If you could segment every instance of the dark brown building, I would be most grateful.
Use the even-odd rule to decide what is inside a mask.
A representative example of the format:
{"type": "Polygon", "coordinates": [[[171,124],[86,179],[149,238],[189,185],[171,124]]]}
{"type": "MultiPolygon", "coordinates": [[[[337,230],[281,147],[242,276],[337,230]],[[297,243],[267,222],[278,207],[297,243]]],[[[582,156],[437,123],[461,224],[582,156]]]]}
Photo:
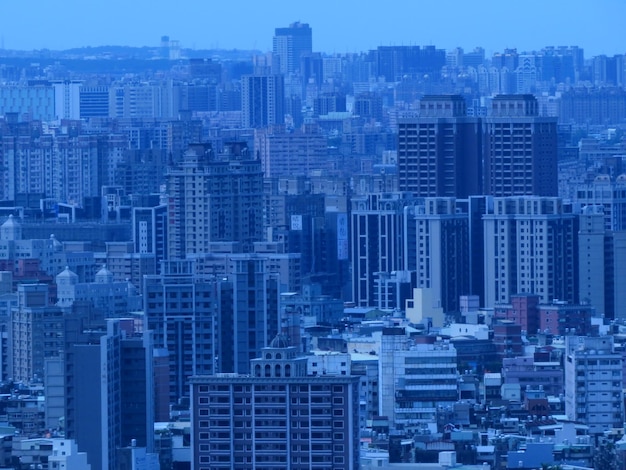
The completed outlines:
{"type": "Polygon", "coordinates": [[[481,119],[467,116],[465,100],[460,95],[425,96],[421,101],[419,117],[400,120],[398,126],[398,158],[399,190],[413,193],[419,197],[451,197],[464,198],[482,193],[482,126],[481,119]]]}

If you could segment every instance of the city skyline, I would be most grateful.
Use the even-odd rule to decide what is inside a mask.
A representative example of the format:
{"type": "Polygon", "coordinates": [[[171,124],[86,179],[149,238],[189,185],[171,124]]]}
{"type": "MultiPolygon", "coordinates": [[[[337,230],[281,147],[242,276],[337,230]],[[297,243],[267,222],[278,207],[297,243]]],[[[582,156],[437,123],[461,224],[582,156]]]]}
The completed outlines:
{"type": "Polygon", "coordinates": [[[205,15],[201,14],[204,4],[195,0],[183,0],[176,3],[177,8],[159,8],[145,0],[137,0],[129,4],[118,0],[90,2],[88,13],[78,0],[67,0],[62,10],[55,4],[32,1],[27,4],[5,4],[0,22],[0,48],[23,50],[50,49],[55,50],[89,46],[118,45],[157,47],[162,34],[178,40],[183,48],[200,49],[234,49],[270,51],[274,29],[298,21],[309,23],[313,31],[313,50],[328,53],[362,52],[384,45],[434,45],[443,49],[484,47],[488,54],[508,48],[529,51],[552,45],[577,45],[584,48],[586,57],[624,53],[626,38],[619,21],[626,16],[626,3],[616,0],[603,0],[598,7],[585,0],[571,1],[565,9],[561,4],[533,0],[523,3],[524,9],[492,0],[479,0],[470,4],[454,0],[447,0],[433,4],[422,2],[410,4],[397,0],[386,1],[387,9],[383,12],[378,5],[349,0],[339,3],[322,0],[313,4],[291,3],[285,0],[275,0],[269,12],[266,5],[246,0],[210,5],[205,15]]]}

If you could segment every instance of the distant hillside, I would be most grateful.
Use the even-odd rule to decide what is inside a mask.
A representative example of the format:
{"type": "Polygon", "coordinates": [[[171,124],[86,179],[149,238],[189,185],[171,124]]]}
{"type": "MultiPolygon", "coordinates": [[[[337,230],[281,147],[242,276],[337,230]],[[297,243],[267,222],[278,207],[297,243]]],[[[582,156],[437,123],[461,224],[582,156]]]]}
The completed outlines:
{"type": "MultiPolygon", "coordinates": [[[[46,49],[28,51],[0,49],[0,58],[15,58],[40,60],[45,59],[57,60],[62,59],[84,59],[88,60],[99,59],[118,59],[148,60],[161,59],[161,51],[159,47],[150,47],[146,46],[140,47],[106,45],[104,46],[90,46],[57,51],[46,49]]],[[[196,58],[218,58],[222,60],[249,60],[253,55],[262,53],[257,50],[250,50],[198,49],[181,48],[180,53],[181,59],[196,58]]]]}

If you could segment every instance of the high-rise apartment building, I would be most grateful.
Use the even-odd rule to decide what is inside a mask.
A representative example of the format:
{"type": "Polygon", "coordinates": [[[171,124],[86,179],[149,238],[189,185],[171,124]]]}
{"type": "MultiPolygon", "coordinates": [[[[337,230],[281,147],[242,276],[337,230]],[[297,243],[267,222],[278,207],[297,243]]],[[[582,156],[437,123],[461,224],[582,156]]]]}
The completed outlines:
{"type": "Polygon", "coordinates": [[[43,284],[19,284],[18,289],[18,306],[12,310],[10,318],[10,326],[9,330],[10,346],[7,353],[11,359],[11,377],[18,381],[28,382],[43,377],[45,359],[62,355],[64,336],[64,330],[63,323],[64,313],[62,309],[49,303],[49,285],[43,284]]]}
{"type": "Polygon", "coordinates": [[[491,112],[485,121],[484,172],[484,194],[501,197],[525,195],[546,196],[558,196],[557,173],[557,135],[556,118],[540,117],[537,99],[532,95],[499,95],[492,99],[491,112]]]}
{"type": "Polygon", "coordinates": [[[273,40],[273,53],[278,56],[280,71],[284,75],[292,74],[300,69],[301,63],[301,56],[312,53],[312,30],[307,23],[294,22],[285,28],[276,28],[273,40]]]}
{"type": "Polygon", "coordinates": [[[577,254],[578,250],[578,217],[570,211],[560,198],[528,197],[494,198],[493,212],[483,216],[484,226],[485,306],[493,307],[495,303],[509,303],[513,294],[532,293],[539,295],[541,303],[550,303],[554,298],[575,304],[578,285],[577,254]]]}
{"type": "Polygon", "coordinates": [[[4,135],[0,145],[0,157],[6,169],[0,179],[0,198],[14,200],[19,193],[34,193],[44,195],[57,201],[81,207],[85,205],[85,199],[99,196],[101,185],[111,185],[115,179],[117,165],[123,161],[123,155],[128,143],[123,135],[118,134],[100,135],[75,135],[70,133],[41,135],[42,129],[34,124],[27,135],[4,135]]]}
{"type": "Polygon", "coordinates": [[[55,88],[47,81],[32,80],[25,85],[20,84],[10,85],[5,85],[0,88],[0,115],[4,115],[10,113],[16,113],[17,117],[27,117],[34,120],[50,121],[55,119],[55,88]]]}
{"type": "Polygon", "coordinates": [[[245,144],[233,143],[228,146],[226,154],[215,156],[209,144],[192,146],[185,154],[181,163],[168,169],[167,180],[169,200],[168,259],[184,258],[188,254],[210,253],[209,243],[214,242],[240,242],[245,251],[251,251],[252,243],[262,240],[263,180],[260,161],[251,157],[245,144]]]}
{"type": "Polygon", "coordinates": [[[220,341],[218,368],[219,372],[246,374],[250,373],[250,360],[258,356],[261,350],[279,330],[279,277],[263,257],[252,254],[242,257],[234,256],[231,274],[220,283],[221,296],[220,314],[218,322],[220,341]]]}
{"type": "Polygon", "coordinates": [[[173,118],[178,110],[174,108],[173,95],[174,93],[173,84],[169,83],[149,82],[145,83],[121,83],[113,85],[109,88],[109,117],[114,118],[145,118],[149,119],[160,118],[173,118]]]}
{"type": "Polygon", "coordinates": [[[352,240],[351,247],[353,301],[359,306],[376,306],[396,308],[403,308],[403,297],[396,292],[392,296],[399,300],[394,303],[383,302],[383,298],[388,295],[382,278],[402,270],[405,256],[404,249],[405,226],[407,225],[407,212],[405,208],[411,204],[412,200],[407,193],[384,193],[356,197],[351,200],[352,208],[349,233],[352,240]]]}
{"type": "Polygon", "coordinates": [[[220,297],[219,286],[214,277],[197,275],[194,271],[194,264],[190,261],[169,261],[163,263],[161,275],[144,276],[144,310],[149,328],[154,331],[155,346],[168,351],[169,367],[169,402],[173,403],[183,396],[188,396],[189,377],[198,374],[212,374],[216,371],[218,317],[220,310],[220,297]]]}
{"type": "Polygon", "coordinates": [[[621,87],[601,86],[603,87],[589,88],[585,87],[573,88],[563,92],[558,102],[558,111],[559,121],[563,123],[583,123],[591,125],[604,125],[622,122],[626,117],[626,91],[621,87]]]}
{"type": "Polygon", "coordinates": [[[80,113],[80,90],[82,87],[82,81],[74,80],[56,80],[51,82],[54,89],[55,101],[55,119],[58,120],[66,119],[77,120],[81,118],[80,113]]]}
{"type": "Polygon", "coordinates": [[[318,170],[325,167],[328,154],[328,146],[326,137],[316,128],[302,130],[288,131],[282,126],[273,127],[255,130],[255,151],[260,159],[265,177],[291,177],[300,175],[305,176],[309,175],[312,170],[318,170]]]}
{"type": "Polygon", "coordinates": [[[189,394],[189,377],[196,375],[209,375],[216,372],[237,373],[249,373],[249,361],[258,355],[262,347],[266,345],[279,329],[278,276],[266,264],[266,259],[261,256],[233,254],[229,271],[216,274],[198,274],[195,261],[189,260],[171,260],[163,262],[161,275],[144,276],[144,310],[150,329],[154,331],[155,345],[168,351],[169,365],[169,397],[171,403],[189,394]]]}
{"type": "Polygon", "coordinates": [[[93,470],[113,470],[119,468],[117,462],[119,448],[131,445],[132,441],[151,452],[153,447],[154,432],[152,428],[154,421],[153,343],[151,332],[136,333],[134,319],[108,320],[106,333],[89,332],[78,341],[67,345],[65,357],[65,418],[66,436],[77,441],[79,451],[88,453],[88,460],[93,470]]]}
{"type": "Polygon", "coordinates": [[[481,194],[482,182],[482,126],[480,118],[468,117],[464,98],[457,95],[449,96],[426,96],[420,101],[420,117],[401,119],[398,124],[398,156],[399,190],[411,192],[420,197],[454,197],[461,198],[481,194]]]}
{"type": "Polygon", "coordinates": [[[578,249],[579,259],[578,263],[579,281],[578,301],[592,306],[598,315],[604,315],[608,318],[615,319],[622,319],[626,314],[626,292],[622,287],[626,279],[626,232],[622,230],[610,230],[606,228],[607,223],[606,206],[596,205],[589,205],[582,208],[579,218],[578,249]]]}
{"type": "Polygon", "coordinates": [[[617,231],[622,231],[626,230],[626,175],[620,175],[613,181],[608,174],[603,174],[595,177],[592,182],[585,184],[581,184],[576,187],[574,200],[583,207],[595,206],[597,211],[601,207],[605,220],[604,226],[606,230],[617,231]]]}
{"type": "Polygon", "coordinates": [[[411,231],[415,236],[405,240],[406,244],[414,244],[406,252],[405,260],[410,262],[405,269],[415,271],[415,287],[430,290],[432,294],[431,298],[436,302],[435,307],[441,307],[445,313],[460,312],[459,296],[468,294],[470,287],[470,264],[469,219],[468,214],[458,209],[455,198],[426,198],[424,203],[415,206],[413,217],[406,223],[414,226],[411,231]]]}
{"type": "Polygon", "coordinates": [[[622,388],[623,369],[622,364],[623,360],[620,352],[615,351],[613,336],[566,336],[566,354],[564,358],[565,378],[565,411],[568,419],[578,422],[584,422],[588,427],[589,434],[598,435],[623,425],[623,412],[624,408],[622,388]]]}
{"type": "Polygon", "coordinates": [[[194,377],[191,382],[193,467],[197,470],[289,469],[296,470],[304,469],[345,470],[359,468],[358,397],[359,377],[347,375],[307,375],[307,358],[297,356],[297,348],[290,345],[284,337],[278,336],[267,347],[263,348],[259,357],[250,361],[251,375],[225,374],[194,377]]]}
{"type": "Polygon", "coordinates": [[[252,128],[265,127],[278,124],[279,125],[284,123],[285,106],[284,91],[284,80],[283,75],[277,74],[257,74],[253,75],[244,75],[241,79],[241,94],[242,126],[245,128],[252,128]]]}

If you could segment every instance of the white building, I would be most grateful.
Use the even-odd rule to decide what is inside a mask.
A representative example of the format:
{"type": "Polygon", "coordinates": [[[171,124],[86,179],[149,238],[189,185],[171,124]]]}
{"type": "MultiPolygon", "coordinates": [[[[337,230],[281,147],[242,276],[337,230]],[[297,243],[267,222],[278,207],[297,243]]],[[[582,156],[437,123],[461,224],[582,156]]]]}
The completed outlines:
{"type": "Polygon", "coordinates": [[[55,111],[55,117],[58,121],[62,119],[79,120],[80,118],[80,89],[82,85],[83,81],[67,80],[62,81],[53,81],[52,85],[54,89],[55,111]]]}
{"type": "Polygon", "coordinates": [[[458,401],[458,376],[455,347],[447,342],[437,342],[433,344],[422,344],[408,338],[403,328],[390,328],[383,330],[379,363],[380,392],[379,397],[379,416],[388,416],[390,426],[394,428],[402,424],[405,429],[428,429],[432,432],[436,432],[437,410],[441,407],[451,406],[458,401]]]}
{"type": "Polygon", "coordinates": [[[57,470],[91,470],[91,465],[87,463],[87,454],[84,452],[79,452],[75,441],[70,439],[54,438],[19,439],[15,438],[12,443],[12,452],[13,458],[18,460],[22,468],[45,468],[57,470]]]}
{"type": "Polygon", "coordinates": [[[75,441],[70,439],[53,438],[48,440],[52,442],[52,453],[48,458],[48,467],[52,470],[91,470],[91,466],[87,461],[87,454],[84,452],[79,452],[75,441]]]}
{"type": "Polygon", "coordinates": [[[568,419],[579,422],[583,422],[588,425],[590,434],[601,434],[611,429],[623,427],[623,416],[624,410],[622,386],[622,355],[614,350],[614,341],[612,336],[587,337],[577,336],[566,336],[565,374],[565,409],[568,419]]]}
{"type": "Polygon", "coordinates": [[[311,356],[307,356],[307,375],[351,375],[351,358],[350,354],[333,351],[327,351],[313,350],[311,356]]]}

